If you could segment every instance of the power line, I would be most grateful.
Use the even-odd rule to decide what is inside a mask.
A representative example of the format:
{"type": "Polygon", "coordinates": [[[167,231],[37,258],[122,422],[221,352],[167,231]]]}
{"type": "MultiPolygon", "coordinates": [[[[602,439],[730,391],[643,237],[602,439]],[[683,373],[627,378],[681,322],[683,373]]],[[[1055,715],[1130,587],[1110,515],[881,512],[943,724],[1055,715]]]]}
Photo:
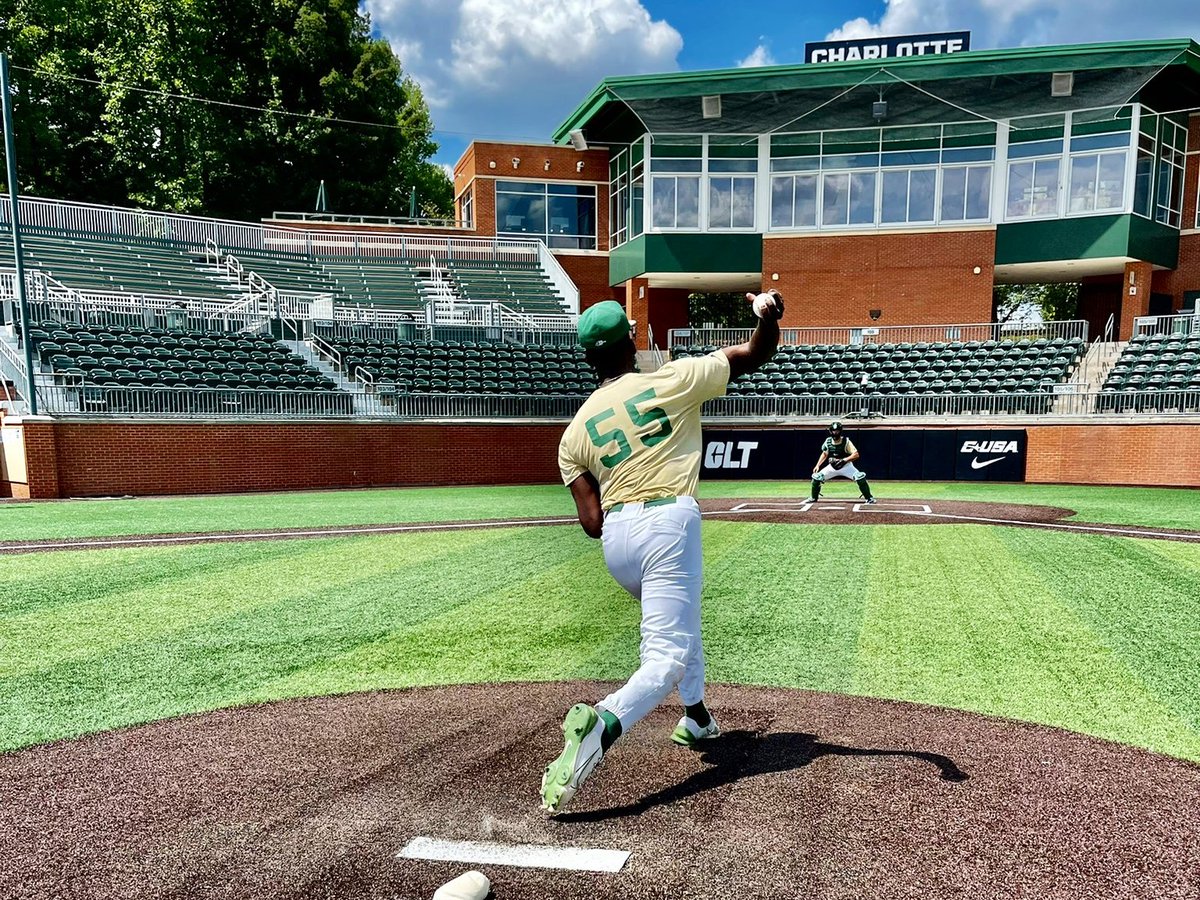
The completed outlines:
{"type": "MultiPolygon", "coordinates": [[[[15,65],[11,68],[46,78],[65,80],[173,99],[227,108],[285,116],[315,121],[394,130],[403,130],[401,125],[343,118],[312,113],[306,113],[213,99],[194,95],[135,86],[118,82],[104,81],[66,73],[58,73],[15,65]]],[[[521,135],[494,133],[482,135],[477,132],[462,132],[439,129],[432,129],[433,133],[469,137],[494,137],[536,142],[540,139],[521,135]]]]}

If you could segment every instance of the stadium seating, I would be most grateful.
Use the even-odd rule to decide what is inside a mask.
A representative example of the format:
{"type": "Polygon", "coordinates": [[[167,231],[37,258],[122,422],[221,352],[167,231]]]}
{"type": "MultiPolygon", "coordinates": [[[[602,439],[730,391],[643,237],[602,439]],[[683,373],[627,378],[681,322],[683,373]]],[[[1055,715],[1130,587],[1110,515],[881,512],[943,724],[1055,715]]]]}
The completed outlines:
{"type": "MultiPolygon", "coordinates": [[[[830,345],[783,345],[773,360],[757,372],[731,382],[729,396],[739,397],[886,398],[890,397],[955,398],[926,403],[919,400],[906,401],[906,407],[914,411],[931,410],[965,413],[977,408],[967,395],[984,395],[987,408],[997,408],[996,404],[986,402],[986,395],[1017,395],[1013,411],[1044,412],[1051,408],[1053,386],[1065,380],[1085,349],[1081,338],[1048,340],[830,345]]],[[[675,358],[711,352],[715,347],[694,346],[673,350],[675,358]]]]}
{"type": "MultiPolygon", "coordinates": [[[[200,272],[204,254],[194,246],[162,240],[142,240],[36,228],[23,229],[23,242],[26,267],[44,272],[66,286],[81,291],[209,299],[224,301],[235,299],[239,293],[237,288],[222,278],[200,272]]],[[[12,253],[11,242],[4,241],[0,253],[0,266],[11,265],[12,253]]]]}
{"type": "Polygon", "coordinates": [[[307,255],[280,251],[248,250],[239,249],[230,251],[246,271],[254,272],[280,291],[298,293],[333,294],[336,302],[353,302],[347,291],[334,276],[323,269],[320,264],[307,255]]]}
{"type": "Polygon", "coordinates": [[[535,314],[560,314],[565,311],[562,299],[557,295],[549,280],[538,266],[513,263],[471,261],[467,262],[450,260],[447,264],[447,268],[462,297],[477,301],[498,301],[521,312],[535,314]]]}
{"type": "Polygon", "coordinates": [[[1138,334],[1131,339],[1110,371],[1102,388],[1098,406],[1103,411],[1125,411],[1200,410],[1200,337],[1163,334],[1138,334]]]}
{"type": "Polygon", "coordinates": [[[349,379],[355,379],[361,371],[378,392],[393,393],[577,395],[590,392],[595,386],[595,379],[579,348],[499,342],[445,341],[394,341],[342,338],[327,341],[338,353],[343,372],[349,379]]]}
{"type": "Polygon", "coordinates": [[[426,302],[419,289],[414,262],[400,257],[384,259],[369,258],[326,257],[318,260],[323,272],[337,284],[342,297],[337,302],[367,305],[371,307],[415,313],[423,311],[426,302]]]}
{"type": "Polygon", "coordinates": [[[213,407],[216,402],[231,415],[244,406],[256,411],[303,407],[292,402],[292,394],[305,393],[315,396],[309,406],[352,412],[352,399],[315,369],[270,336],[259,334],[174,331],[158,328],[84,326],[45,321],[29,331],[37,366],[60,386],[78,392],[77,402],[83,407],[112,412],[158,412],[213,407]]]}

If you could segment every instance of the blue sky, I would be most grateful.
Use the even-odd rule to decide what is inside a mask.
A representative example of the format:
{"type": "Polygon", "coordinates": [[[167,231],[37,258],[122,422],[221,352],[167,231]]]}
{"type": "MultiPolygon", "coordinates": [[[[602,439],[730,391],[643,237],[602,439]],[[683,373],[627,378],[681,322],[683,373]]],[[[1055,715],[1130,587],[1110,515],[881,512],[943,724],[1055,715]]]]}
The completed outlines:
{"type": "Polygon", "coordinates": [[[840,2],[693,0],[363,0],[376,32],[390,41],[405,71],[419,82],[427,96],[441,148],[436,161],[452,165],[472,138],[548,141],[552,130],[604,76],[802,62],[804,43],[829,38],[955,30],[972,30],[972,46],[977,49],[1161,37],[1200,37],[1199,0],[846,0],[840,2]]]}

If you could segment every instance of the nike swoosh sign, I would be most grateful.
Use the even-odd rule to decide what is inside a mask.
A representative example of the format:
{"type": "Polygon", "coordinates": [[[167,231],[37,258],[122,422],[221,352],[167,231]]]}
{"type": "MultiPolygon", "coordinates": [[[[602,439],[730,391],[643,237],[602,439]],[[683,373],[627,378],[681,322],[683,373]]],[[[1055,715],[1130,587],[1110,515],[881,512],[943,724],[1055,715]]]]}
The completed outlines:
{"type": "Polygon", "coordinates": [[[984,468],[997,462],[1001,461],[1006,457],[999,457],[989,460],[980,462],[976,456],[971,463],[971,467],[976,470],[984,468]]]}

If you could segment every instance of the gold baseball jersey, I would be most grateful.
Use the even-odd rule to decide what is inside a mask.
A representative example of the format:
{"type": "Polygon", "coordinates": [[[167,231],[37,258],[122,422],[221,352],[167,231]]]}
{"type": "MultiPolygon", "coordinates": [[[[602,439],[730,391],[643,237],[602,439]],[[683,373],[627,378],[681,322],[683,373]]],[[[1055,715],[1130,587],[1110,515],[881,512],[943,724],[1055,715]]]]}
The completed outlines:
{"type": "Polygon", "coordinates": [[[695,496],[702,448],[700,409],[703,402],[725,394],[730,372],[728,358],[720,350],[709,355],[670,362],[651,374],[628,373],[595,389],[564,432],[559,448],[559,466],[564,483],[569,484],[589,470],[599,482],[602,507],[607,510],[617,503],[638,502],[673,496],[695,496]]]}

